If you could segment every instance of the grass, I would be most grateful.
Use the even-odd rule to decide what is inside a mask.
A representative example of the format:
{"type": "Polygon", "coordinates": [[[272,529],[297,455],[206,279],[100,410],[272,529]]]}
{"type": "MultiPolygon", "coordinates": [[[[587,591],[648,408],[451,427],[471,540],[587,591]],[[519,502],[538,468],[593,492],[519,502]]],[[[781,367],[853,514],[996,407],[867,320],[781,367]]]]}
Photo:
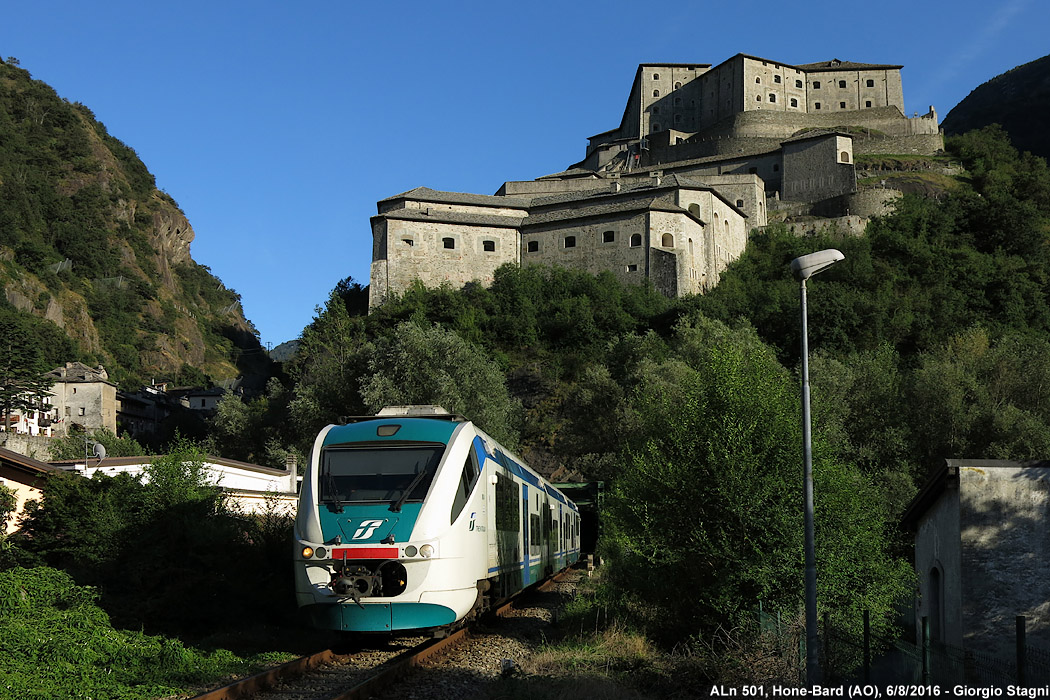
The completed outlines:
{"type": "Polygon", "coordinates": [[[629,627],[601,597],[598,580],[593,578],[582,582],[576,597],[561,611],[548,639],[535,654],[523,662],[516,673],[488,686],[485,696],[494,700],[573,700],[584,697],[600,700],[633,700],[708,697],[710,684],[702,673],[698,658],[690,652],[662,650],[643,633],[629,627]]]}
{"type": "Polygon", "coordinates": [[[91,588],[77,585],[68,574],[53,568],[13,568],[0,572],[0,697],[23,700],[76,698],[85,699],[146,700],[185,692],[189,689],[212,684],[293,658],[292,654],[273,652],[242,658],[224,649],[204,650],[185,646],[182,641],[113,628],[106,613],[96,603],[98,594],[91,588]]]}

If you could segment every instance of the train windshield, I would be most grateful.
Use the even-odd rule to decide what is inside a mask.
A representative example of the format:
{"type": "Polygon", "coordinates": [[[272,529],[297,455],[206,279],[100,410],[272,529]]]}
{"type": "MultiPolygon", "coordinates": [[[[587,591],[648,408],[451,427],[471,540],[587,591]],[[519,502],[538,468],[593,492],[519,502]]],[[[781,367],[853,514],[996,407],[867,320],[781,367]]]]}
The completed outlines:
{"type": "Polygon", "coordinates": [[[390,502],[392,510],[399,510],[401,504],[410,501],[422,501],[426,495],[445,448],[443,444],[416,444],[403,446],[327,447],[323,452],[323,461],[319,481],[321,502],[339,507],[345,503],[376,502],[390,502]]]}

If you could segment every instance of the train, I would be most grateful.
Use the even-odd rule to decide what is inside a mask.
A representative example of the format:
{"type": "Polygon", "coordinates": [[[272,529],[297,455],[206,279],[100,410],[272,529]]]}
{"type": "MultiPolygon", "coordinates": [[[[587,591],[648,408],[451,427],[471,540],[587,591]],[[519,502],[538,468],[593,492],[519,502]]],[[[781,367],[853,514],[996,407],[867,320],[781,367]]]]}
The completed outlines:
{"type": "Polygon", "coordinates": [[[437,636],[577,562],[580,557],[581,518],[577,504],[469,420],[436,406],[390,406],[371,416],[324,427],[316,437],[301,488],[294,528],[294,565],[297,603],[313,627],[344,632],[381,633],[428,631],[437,636]]]}

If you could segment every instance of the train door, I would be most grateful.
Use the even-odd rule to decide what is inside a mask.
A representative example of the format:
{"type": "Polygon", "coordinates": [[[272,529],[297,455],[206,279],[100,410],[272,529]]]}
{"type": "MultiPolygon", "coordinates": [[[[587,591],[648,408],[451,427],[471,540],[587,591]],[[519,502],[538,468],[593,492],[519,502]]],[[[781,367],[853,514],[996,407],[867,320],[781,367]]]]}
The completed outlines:
{"type": "Polygon", "coordinates": [[[554,570],[554,555],[555,549],[553,511],[547,493],[543,492],[539,505],[540,517],[543,528],[543,534],[540,553],[541,557],[540,570],[544,576],[552,574],[554,570]]]}
{"type": "Polygon", "coordinates": [[[530,507],[529,488],[527,484],[522,484],[522,503],[523,507],[522,528],[523,558],[523,587],[528,585],[532,582],[531,570],[532,556],[534,548],[534,540],[535,534],[532,526],[533,520],[532,510],[530,507]]]}

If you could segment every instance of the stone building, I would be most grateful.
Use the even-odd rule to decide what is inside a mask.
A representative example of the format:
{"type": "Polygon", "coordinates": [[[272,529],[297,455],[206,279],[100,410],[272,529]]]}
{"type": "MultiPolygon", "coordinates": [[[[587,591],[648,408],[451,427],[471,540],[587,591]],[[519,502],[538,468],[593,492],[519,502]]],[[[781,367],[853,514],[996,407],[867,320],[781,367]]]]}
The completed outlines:
{"type": "Polygon", "coordinates": [[[391,293],[403,292],[415,279],[427,286],[492,281],[496,269],[504,263],[570,266],[596,273],[609,269],[625,283],[639,284],[648,279],[657,289],[671,297],[701,292],[714,286],[721,271],[743,251],[747,237],[747,215],[743,210],[744,198],[755,199],[756,181],[735,184],[741,194],[739,206],[705,183],[680,176],[654,173],[638,178],[569,178],[578,189],[560,189],[557,184],[565,180],[550,179],[535,189],[510,186],[523,194],[516,196],[459,194],[418,188],[379,202],[379,214],[372,219],[374,250],[371,271],[370,306],[374,308],[391,293]]]}
{"type": "Polygon", "coordinates": [[[766,226],[770,211],[858,219],[849,225],[863,227],[863,217],[885,212],[886,198],[858,197],[855,157],[858,138],[869,139],[872,131],[895,137],[894,147],[932,153],[943,146],[934,111],[912,120],[905,117],[899,66],[838,61],[795,65],[739,54],[712,68],[710,64],[643,64],[638,67],[619,127],[590,138],[584,159],[564,171],[529,181],[508,181],[493,195],[440,192],[423,186],[380,201],[372,221],[373,253],[370,280],[370,308],[420,280],[424,285],[490,283],[500,264],[556,264],[597,272],[608,270],[628,284],[647,280],[669,297],[703,292],[716,285],[721,271],[743,252],[749,230],[766,226]]]}
{"type": "Polygon", "coordinates": [[[1015,616],[1025,615],[1029,644],[1050,651],[1050,559],[1046,557],[1050,540],[1050,461],[1018,462],[987,460],[946,460],[945,467],[935,472],[905,512],[902,523],[914,534],[914,563],[918,578],[917,621],[928,617],[931,639],[957,648],[1012,660],[1015,648],[1015,616]]]}
{"type": "Polygon", "coordinates": [[[61,436],[68,434],[71,426],[77,424],[87,433],[104,428],[116,434],[117,402],[117,386],[108,380],[108,374],[102,366],[91,368],[79,362],[67,362],[64,366],[55,369],[45,375],[55,381],[52,389],[53,425],[56,435],[61,436]]]}
{"type": "MultiPolygon", "coordinates": [[[[939,134],[934,108],[923,118],[907,119],[899,65],[869,64],[838,60],[794,65],[739,53],[714,67],[709,64],[643,64],[638,67],[619,127],[590,137],[583,165],[591,170],[649,168],[660,162],[713,155],[726,145],[718,141],[766,138],[765,150],[775,149],[778,142],[806,129],[832,129],[846,124],[899,136],[939,134]],[[665,148],[680,150],[682,155],[667,155],[665,148]]],[[[735,142],[727,151],[738,150],[735,142]]]]}

